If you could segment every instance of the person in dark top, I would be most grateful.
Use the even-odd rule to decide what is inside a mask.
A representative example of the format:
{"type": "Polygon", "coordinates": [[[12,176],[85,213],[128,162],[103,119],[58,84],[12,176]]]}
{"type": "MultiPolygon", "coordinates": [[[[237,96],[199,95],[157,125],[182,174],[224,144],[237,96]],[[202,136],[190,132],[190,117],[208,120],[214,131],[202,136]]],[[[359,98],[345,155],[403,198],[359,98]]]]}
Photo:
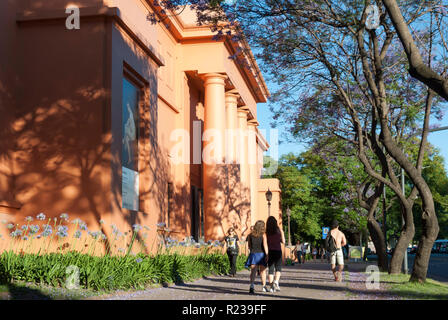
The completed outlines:
{"type": "Polygon", "coordinates": [[[281,273],[282,257],[283,255],[282,250],[282,246],[285,242],[284,232],[279,227],[276,218],[271,216],[267,219],[266,228],[266,232],[268,248],[268,252],[269,282],[271,287],[270,290],[272,292],[280,291],[279,282],[280,277],[281,273]],[[275,273],[275,279],[274,276],[274,271],[275,273]]]}
{"type": "Polygon", "coordinates": [[[262,285],[262,292],[269,292],[269,289],[266,285],[266,269],[268,256],[267,253],[268,252],[267,239],[265,232],[265,225],[264,221],[260,220],[255,223],[253,230],[248,237],[248,245],[250,253],[246,262],[246,267],[250,267],[250,288],[249,293],[254,295],[254,285],[256,274],[258,267],[260,268],[260,273],[262,285]]]}
{"type": "Polygon", "coordinates": [[[230,265],[230,271],[229,276],[234,277],[236,274],[236,263],[239,252],[239,247],[238,243],[239,239],[233,227],[231,227],[228,231],[227,235],[225,238],[225,244],[227,249],[226,252],[228,256],[230,265]]]}

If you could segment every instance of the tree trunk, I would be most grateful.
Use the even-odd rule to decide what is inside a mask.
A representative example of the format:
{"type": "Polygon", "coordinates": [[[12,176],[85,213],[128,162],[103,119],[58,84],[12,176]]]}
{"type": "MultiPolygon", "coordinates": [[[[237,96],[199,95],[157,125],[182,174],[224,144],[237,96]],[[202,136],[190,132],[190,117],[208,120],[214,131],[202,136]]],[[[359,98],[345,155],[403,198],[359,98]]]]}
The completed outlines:
{"type": "Polygon", "coordinates": [[[430,257],[433,244],[437,237],[439,231],[439,227],[437,219],[435,213],[429,215],[425,210],[422,214],[422,236],[419,242],[417,251],[411,276],[410,281],[415,282],[426,282],[427,271],[429,264],[430,257]]]}
{"type": "Polygon", "coordinates": [[[418,191],[422,200],[422,206],[423,210],[422,215],[422,237],[419,243],[419,247],[415,258],[413,270],[410,281],[424,282],[426,279],[427,269],[429,264],[429,260],[433,243],[436,239],[439,231],[439,227],[436,214],[431,190],[420,173],[405,156],[402,151],[392,139],[387,123],[382,118],[381,123],[381,134],[383,137],[383,143],[389,153],[395,160],[405,171],[418,191]]]}
{"type": "Polygon", "coordinates": [[[376,253],[378,258],[378,266],[381,271],[386,272],[388,271],[388,261],[385,243],[384,235],[377,221],[373,217],[369,217],[367,222],[367,226],[374,244],[376,253]]]}
{"type": "Polygon", "coordinates": [[[414,225],[413,220],[412,206],[404,207],[402,204],[401,207],[402,213],[405,220],[405,225],[401,233],[393,254],[390,264],[390,268],[389,273],[392,274],[397,274],[401,273],[403,262],[404,256],[406,252],[407,248],[409,244],[412,240],[415,234],[415,229],[414,225]]]}

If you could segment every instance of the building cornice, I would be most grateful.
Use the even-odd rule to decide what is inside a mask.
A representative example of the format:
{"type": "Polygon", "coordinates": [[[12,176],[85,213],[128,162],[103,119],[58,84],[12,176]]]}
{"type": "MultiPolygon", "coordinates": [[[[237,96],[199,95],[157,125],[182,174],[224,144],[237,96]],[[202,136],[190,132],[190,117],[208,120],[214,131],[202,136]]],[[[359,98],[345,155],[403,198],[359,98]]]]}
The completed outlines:
{"type": "Polygon", "coordinates": [[[180,14],[170,11],[171,14],[161,14],[161,7],[154,6],[151,0],[144,0],[151,8],[165,25],[177,42],[183,44],[200,43],[206,42],[210,43],[223,42],[230,54],[233,55],[238,51],[239,46],[243,47],[244,56],[239,58],[245,59],[250,68],[245,67],[239,63],[235,64],[257,102],[261,103],[266,102],[270,94],[261,72],[247,41],[244,37],[239,41],[233,41],[230,36],[224,35],[221,40],[214,39],[215,34],[211,31],[209,26],[203,25],[186,25],[180,17],[180,14]]]}
{"type": "MultiPolygon", "coordinates": [[[[82,19],[102,17],[112,19],[130,36],[151,59],[159,66],[163,66],[165,65],[162,57],[158,55],[154,47],[143,38],[134,33],[126,18],[121,13],[118,7],[80,7],[80,18],[82,19]]],[[[64,9],[59,9],[57,10],[39,10],[31,11],[27,10],[16,14],[16,22],[19,24],[42,21],[67,20],[67,15],[64,9]]]]}

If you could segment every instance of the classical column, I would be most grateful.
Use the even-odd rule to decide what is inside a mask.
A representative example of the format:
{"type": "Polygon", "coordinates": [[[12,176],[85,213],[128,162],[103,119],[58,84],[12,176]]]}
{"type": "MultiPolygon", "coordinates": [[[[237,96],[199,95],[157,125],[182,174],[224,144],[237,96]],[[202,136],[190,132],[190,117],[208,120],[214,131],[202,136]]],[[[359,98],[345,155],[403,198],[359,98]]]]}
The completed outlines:
{"type": "Polygon", "coordinates": [[[225,82],[226,76],[215,73],[212,73],[203,75],[205,93],[204,100],[204,123],[203,146],[203,183],[204,205],[204,233],[205,241],[221,239],[224,237],[226,231],[222,221],[226,221],[226,214],[225,210],[226,198],[227,172],[224,162],[225,150],[225,128],[226,124],[225,97],[225,82]]]}
{"type": "Polygon", "coordinates": [[[244,186],[249,187],[249,178],[248,157],[248,153],[247,130],[248,132],[247,119],[249,111],[247,107],[241,107],[237,109],[238,117],[238,144],[237,150],[238,148],[237,160],[240,165],[241,174],[241,181],[244,186]]]}
{"type": "Polygon", "coordinates": [[[258,170],[257,149],[256,134],[256,128],[259,124],[255,119],[248,121],[248,157],[249,175],[250,197],[250,209],[251,225],[254,225],[258,218],[257,204],[258,186],[258,181],[259,177],[258,170]]]}
{"type": "Polygon", "coordinates": [[[247,236],[250,231],[250,227],[253,225],[250,216],[250,195],[248,155],[248,147],[247,134],[248,130],[247,123],[247,119],[249,112],[247,107],[240,107],[237,109],[238,123],[237,161],[240,167],[240,182],[239,186],[240,190],[240,202],[239,209],[242,223],[241,227],[241,231],[244,232],[243,236],[247,236]]]}
{"type": "Polygon", "coordinates": [[[238,126],[237,121],[237,104],[239,95],[237,94],[235,90],[232,90],[225,93],[226,111],[226,163],[236,163],[237,159],[237,145],[236,141],[237,137],[237,130],[238,126]]]}

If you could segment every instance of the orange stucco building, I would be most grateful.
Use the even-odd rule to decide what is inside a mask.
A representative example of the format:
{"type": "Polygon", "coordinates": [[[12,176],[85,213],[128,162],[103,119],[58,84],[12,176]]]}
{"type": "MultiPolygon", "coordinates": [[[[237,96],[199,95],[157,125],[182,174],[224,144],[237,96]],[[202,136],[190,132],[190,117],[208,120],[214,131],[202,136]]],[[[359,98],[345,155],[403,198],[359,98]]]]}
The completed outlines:
{"type": "Polygon", "coordinates": [[[149,0],[7,0],[0,2],[0,136],[0,219],[16,224],[22,224],[25,217],[43,212],[50,217],[66,212],[72,218],[79,217],[93,229],[112,224],[125,231],[136,223],[151,227],[150,238],[157,235],[156,223],[164,222],[169,228],[171,237],[181,239],[188,236],[207,240],[222,239],[229,226],[234,225],[244,237],[257,219],[267,219],[267,204],[264,194],[268,188],[273,192],[271,214],[281,220],[279,184],[275,179],[261,180],[262,154],[270,147],[258,129],[257,104],[266,102],[269,92],[250,50],[243,57],[246,67],[228,58],[240,48],[249,49],[245,41],[233,42],[228,37],[215,41],[209,27],[196,25],[195,14],[186,7],[181,13],[157,16],[164,22],[153,24],[146,17],[157,10],[149,0]],[[80,28],[67,28],[67,7],[73,4],[80,8],[80,28]]]}

